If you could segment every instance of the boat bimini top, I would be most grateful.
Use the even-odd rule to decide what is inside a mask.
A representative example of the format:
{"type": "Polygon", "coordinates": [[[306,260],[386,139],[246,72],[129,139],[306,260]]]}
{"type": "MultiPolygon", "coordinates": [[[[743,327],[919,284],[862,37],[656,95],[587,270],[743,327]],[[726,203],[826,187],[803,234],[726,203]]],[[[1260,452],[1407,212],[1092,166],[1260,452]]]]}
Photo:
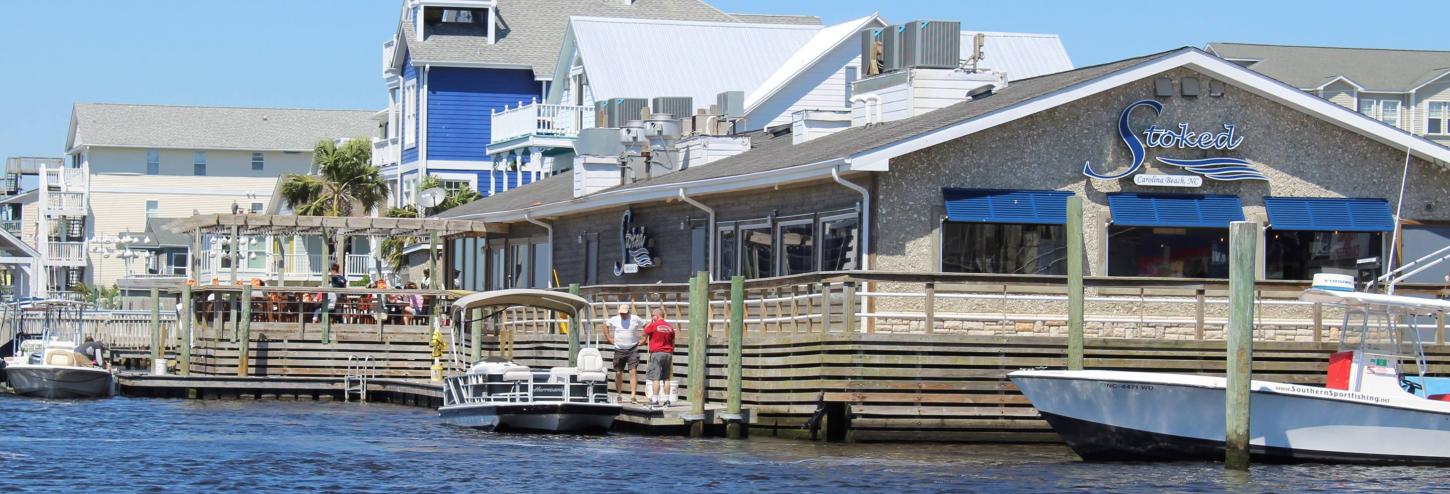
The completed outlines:
{"type": "Polygon", "coordinates": [[[502,306],[506,307],[525,306],[579,315],[590,305],[589,301],[579,296],[563,292],[537,289],[507,289],[475,293],[461,297],[452,304],[455,310],[468,310],[477,308],[502,306]]]}

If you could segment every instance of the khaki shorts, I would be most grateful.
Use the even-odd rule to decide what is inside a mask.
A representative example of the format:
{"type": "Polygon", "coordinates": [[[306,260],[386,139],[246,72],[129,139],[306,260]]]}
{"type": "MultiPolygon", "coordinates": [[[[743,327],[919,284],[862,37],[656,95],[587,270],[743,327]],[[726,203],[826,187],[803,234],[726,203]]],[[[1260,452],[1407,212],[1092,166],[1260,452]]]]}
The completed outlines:
{"type": "Polygon", "coordinates": [[[620,372],[630,370],[636,370],[640,362],[638,347],[633,347],[627,350],[615,349],[613,356],[613,371],[620,372]]]}
{"type": "Polygon", "coordinates": [[[667,352],[655,352],[650,354],[648,361],[649,365],[646,374],[646,380],[663,380],[671,375],[672,367],[672,354],[667,352]]]}

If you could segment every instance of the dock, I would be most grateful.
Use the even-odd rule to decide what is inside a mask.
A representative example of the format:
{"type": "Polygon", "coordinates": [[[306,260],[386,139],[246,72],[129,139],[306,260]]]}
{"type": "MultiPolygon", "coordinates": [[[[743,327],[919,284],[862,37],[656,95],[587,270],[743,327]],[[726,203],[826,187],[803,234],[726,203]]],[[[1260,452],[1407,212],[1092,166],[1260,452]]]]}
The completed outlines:
{"type": "MultiPolygon", "coordinates": [[[[364,393],[352,392],[350,397],[343,379],[320,377],[260,377],[155,375],[126,371],[117,376],[118,394],[131,397],[213,400],[345,401],[386,403],[435,409],[442,405],[443,385],[423,379],[378,378],[367,380],[364,393]]],[[[667,407],[626,403],[615,423],[615,431],[651,435],[687,435],[692,421],[703,420],[710,435],[723,435],[725,423],[723,419],[724,404],[707,404],[704,416],[692,417],[689,402],[676,402],[667,407]]]]}

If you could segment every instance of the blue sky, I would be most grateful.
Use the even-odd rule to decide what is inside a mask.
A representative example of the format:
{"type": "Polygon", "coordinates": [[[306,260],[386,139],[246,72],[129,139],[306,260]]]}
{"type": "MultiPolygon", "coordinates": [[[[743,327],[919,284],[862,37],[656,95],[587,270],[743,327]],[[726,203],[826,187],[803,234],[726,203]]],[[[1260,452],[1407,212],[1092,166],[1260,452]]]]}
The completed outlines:
{"type": "MultiPolygon", "coordinates": [[[[99,102],[336,108],[380,108],[385,104],[379,47],[394,29],[401,0],[145,0],[48,0],[5,2],[0,8],[0,33],[9,43],[0,53],[0,65],[8,69],[0,78],[0,106],[8,113],[0,141],[0,155],[61,155],[72,103],[99,102]]],[[[1367,11],[1363,2],[1323,1],[1311,4],[1283,1],[1148,2],[901,0],[716,0],[710,3],[726,11],[811,14],[833,23],[879,11],[890,20],[955,19],[974,30],[1060,33],[1075,64],[1082,66],[1211,41],[1227,41],[1450,50],[1444,15],[1414,15],[1418,12],[1445,12],[1442,2],[1385,3],[1367,11]]]]}

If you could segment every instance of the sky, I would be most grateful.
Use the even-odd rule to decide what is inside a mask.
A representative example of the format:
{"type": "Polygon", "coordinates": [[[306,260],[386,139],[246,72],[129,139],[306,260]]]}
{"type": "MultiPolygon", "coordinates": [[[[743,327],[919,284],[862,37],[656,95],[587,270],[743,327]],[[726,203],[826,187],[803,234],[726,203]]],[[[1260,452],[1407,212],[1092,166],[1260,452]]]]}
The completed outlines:
{"type": "MultiPolygon", "coordinates": [[[[90,102],[236,106],[381,109],[387,104],[381,75],[381,44],[395,31],[401,0],[0,0],[0,37],[7,47],[0,51],[0,107],[8,117],[0,135],[0,156],[62,156],[72,104],[90,102]]],[[[714,0],[709,3],[728,12],[815,14],[828,24],[879,12],[889,20],[940,19],[960,20],[965,30],[1059,33],[1075,65],[1084,66],[1185,46],[1201,47],[1211,41],[1450,50],[1444,15],[1414,15],[1418,12],[1444,12],[1443,2],[1382,2],[1367,17],[1364,3],[1334,0],[1314,2],[1223,0],[1208,2],[897,0],[714,0]]]]}

